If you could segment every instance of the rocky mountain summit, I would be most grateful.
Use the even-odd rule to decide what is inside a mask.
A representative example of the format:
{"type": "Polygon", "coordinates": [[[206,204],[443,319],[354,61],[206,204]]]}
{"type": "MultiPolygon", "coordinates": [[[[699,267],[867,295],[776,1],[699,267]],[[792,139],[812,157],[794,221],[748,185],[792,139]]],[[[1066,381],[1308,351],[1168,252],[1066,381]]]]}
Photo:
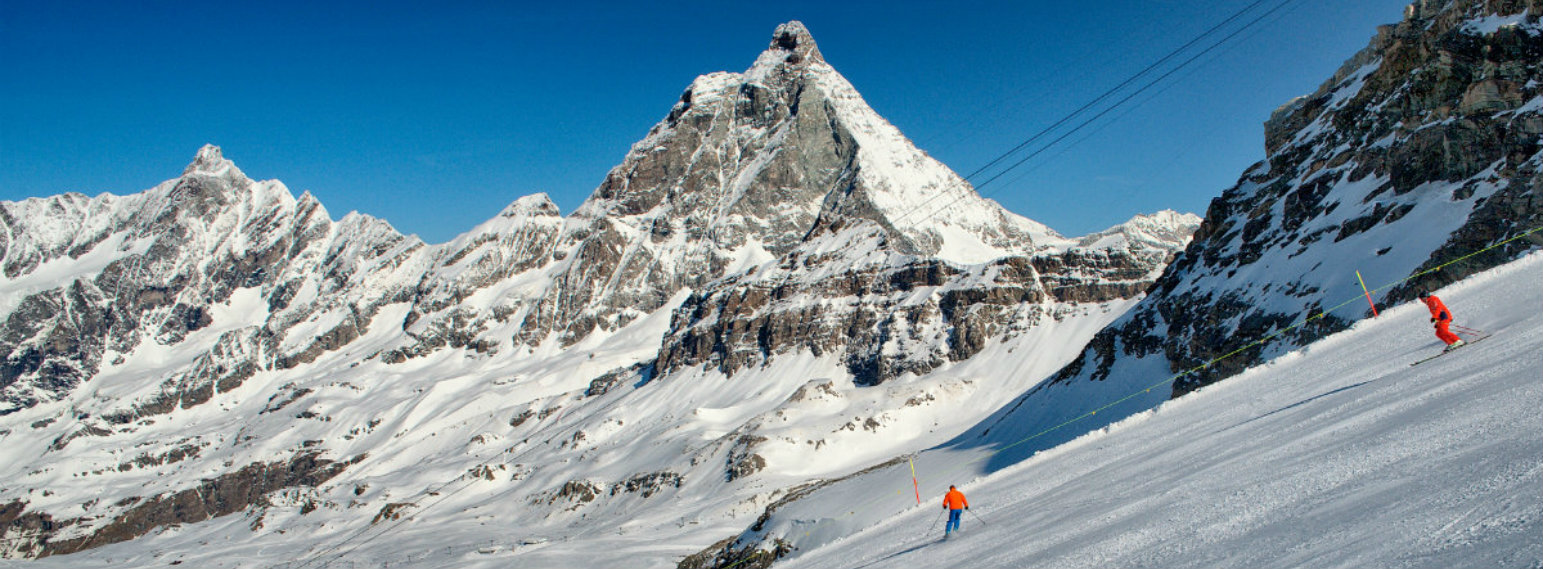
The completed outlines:
{"type": "MultiPolygon", "coordinates": [[[[1195,216],[1162,211],[1084,238],[1068,238],[981,197],[958,175],[917,149],[826,62],[805,27],[793,21],[780,27],[748,71],[700,76],[578,209],[565,217],[546,195],[521,197],[490,220],[445,244],[427,244],[369,216],[351,213],[336,222],[308,192],[296,198],[281,182],[250,180],[214,146],[202,148],[182,176],[135,195],[65,195],[0,205],[0,440],[4,440],[0,517],[0,553],[32,558],[88,551],[189,523],[322,552],[338,528],[385,528],[439,495],[425,480],[449,480],[475,488],[459,511],[502,508],[450,522],[571,532],[601,526],[627,532],[640,511],[723,522],[813,477],[842,474],[958,432],[1059,359],[1052,349],[1012,377],[940,377],[939,370],[964,369],[985,350],[1080,343],[1140,297],[1200,223],[1195,216]]],[[[662,523],[648,532],[680,532],[686,524],[662,523]]]]}

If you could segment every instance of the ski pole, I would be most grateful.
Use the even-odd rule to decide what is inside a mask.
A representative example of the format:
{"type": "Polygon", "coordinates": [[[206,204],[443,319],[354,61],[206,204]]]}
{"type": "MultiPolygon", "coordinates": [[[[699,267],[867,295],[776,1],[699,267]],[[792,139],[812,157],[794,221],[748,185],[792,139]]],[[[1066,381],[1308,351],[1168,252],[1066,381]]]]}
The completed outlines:
{"type": "Polygon", "coordinates": [[[936,523],[942,516],[943,512],[940,511],[937,517],[935,517],[933,522],[929,525],[928,530],[929,534],[932,529],[936,527],[936,523]]]}
{"type": "Polygon", "coordinates": [[[1487,333],[1481,330],[1476,329],[1460,325],[1453,323],[1450,327],[1463,331],[1479,335],[1487,335],[1487,333]]]}
{"type": "Polygon", "coordinates": [[[987,526],[988,524],[982,519],[981,519],[979,515],[973,514],[967,507],[966,511],[971,513],[971,515],[975,517],[982,525],[983,526],[987,526]]]}

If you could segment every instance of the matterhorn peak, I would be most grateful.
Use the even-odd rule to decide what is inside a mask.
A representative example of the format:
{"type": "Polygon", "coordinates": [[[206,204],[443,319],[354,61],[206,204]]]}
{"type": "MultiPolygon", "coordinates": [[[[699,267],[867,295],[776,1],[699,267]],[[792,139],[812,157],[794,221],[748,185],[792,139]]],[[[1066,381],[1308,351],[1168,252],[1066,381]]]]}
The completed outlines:
{"type": "Polygon", "coordinates": [[[826,62],[813,38],[805,26],[800,21],[792,21],[779,25],[775,30],[772,39],[766,51],[757,59],[756,67],[784,64],[795,66],[826,62]]]}
{"type": "Polygon", "coordinates": [[[193,162],[186,167],[182,175],[186,176],[195,173],[204,173],[214,175],[220,175],[232,172],[242,175],[231,161],[224,158],[220,148],[212,144],[207,144],[199,149],[193,162]]]}

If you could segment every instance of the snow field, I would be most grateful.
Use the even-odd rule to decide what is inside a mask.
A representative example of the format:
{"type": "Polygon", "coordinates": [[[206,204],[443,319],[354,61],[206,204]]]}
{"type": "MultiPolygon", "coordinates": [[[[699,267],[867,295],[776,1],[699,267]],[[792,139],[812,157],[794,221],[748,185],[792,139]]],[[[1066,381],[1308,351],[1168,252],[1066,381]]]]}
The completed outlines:
{"type": "Polygon", "coordinates": [[[980,519],[966,515],[962,539],[933,544],[939,491],[924,496],[924,504],[862,532],[804,548],[785,567],[893,567],[948,566],[966,560],[979,567],[1054,567],[1539,566],[1543,557],[1543,421],[1536,410],[1543,406],[1543,313],[1543,253],[1538,253],[1438,291],[1463,324],[1493,332],[1494,337],[1415,368],[1408,363],[1441,349],[1430,330],[1425,308],[1413,303],[1384,311],[1382,316],[1221,382],[967,484],[961,483],[980,519]]]}
{"type": "MultiPolygon", "coordinates": [[[[255,455],[280,459],[303,440],[329,436],[327,458],[346,459],[368,451],[370,456],[321,488],[284,491],[268,508],[185,526],[160,528],[139,540],[31,562],[39,567],[144,566],[165,564],[170,557],[210,567],[267,567],[310,560],[325,552],[341,553],[348,564],[409,562],[440,567],[547,566],[666,567],[753,522],[786,488],[812,477],[837,475],[887,459],[903,449],[940,445],[975,423],[994,403],[1012,396],[1066,362],[1058,360],[1136,302],[1058,308],[1064,319],[987,346],[987,356],[945,366],[924,377],[903,376],[876,388],[855,388],[839,360],[791,353],[731,379],[703,369],[639,383],[628,380],[599,397],[582,397],[589,379],[638,358],[637,350],[656,349],[671,311],[661,310],[612,335],[597,334],[562,352],[528,357],[469,358],[452,349],[389,366],[359,357],[391,345],[390,327],[376,326],[344,351],[324,353],[311,367],[318,375],[301,377],[290,371],[259,373],[219,403],[176,411],[131,436],[148,444],[168,444],[179,433],[197,433],[216,443],[197,459],[177,465],[196,468],[255,455]],[[634,494],[610,495],[590,505],[561,500],[537,506],[579,473],[608,493],[612,484],[649,471],[685,474],[682,488],[646,499],[634,494]],[[730,482],[717,475],[738,433],[769,437],[751,450],[766,457],[769,468],[744,481],[730,482]],[[301,387],[314,390],[281,412],[259,415],[257,411],[301,387]],[[369,524],[383,504],[406,503],[400,520],[369,524]],[[509,418],[527,409],[538,414],[512,429],[509,418]],[[490,468],[494,480],[462,475],[479,466],[490,468]],[[907,398],[919,404],[885,412],[907,398]],[[881,424],[875,431],[861,427],[869,417],[881,424]],[[302,412],[317,414],[318,419],[294,420],[302,412]],[[355,433],[341,442],[327,433],[355,433]],[[302,514],[309,502],[321,508],[302,514]],[[260,517],[264,530],[251,529],[260,517]]],[[[83,439],[65,451],[82,462],[100,453],[95,439],[83,439]]],[[[144,473],[107,474],[110,484],[141,484],[144,473]]],[[[221,315],[255,309],[239,293],[221,315]]],[[[405,306],[392,304],[377,317],[398,321],[405,306]]],[[[69,480],[69,484],[103,484],[101,476],[69,480]]]]}

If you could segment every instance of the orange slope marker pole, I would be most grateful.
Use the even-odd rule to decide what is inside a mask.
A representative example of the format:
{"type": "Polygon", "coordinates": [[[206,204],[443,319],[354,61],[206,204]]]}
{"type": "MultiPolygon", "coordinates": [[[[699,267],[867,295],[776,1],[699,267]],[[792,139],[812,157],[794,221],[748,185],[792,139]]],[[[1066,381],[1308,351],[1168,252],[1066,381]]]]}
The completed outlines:
{"type": "Polygon", "coordinates": [[[1361,287],[1372,310],[1374,318],[1378,316],[1378,312],[1361,275],[1357,269],[1355,272],[1361,287]]]}

